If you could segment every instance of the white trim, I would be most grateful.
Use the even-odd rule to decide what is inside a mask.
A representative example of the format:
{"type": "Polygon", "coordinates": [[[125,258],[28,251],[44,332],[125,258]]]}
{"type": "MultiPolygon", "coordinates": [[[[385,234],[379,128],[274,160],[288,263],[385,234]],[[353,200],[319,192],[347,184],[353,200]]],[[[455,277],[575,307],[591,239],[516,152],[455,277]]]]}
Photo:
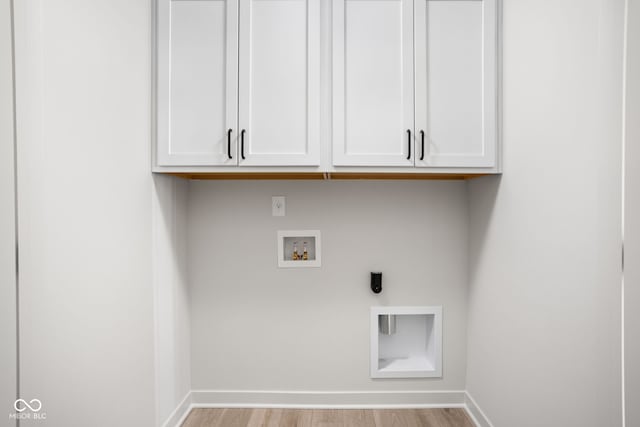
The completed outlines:
{"type": "Polygon", "coordinates": [[[496,113],[495,125],[496,127],[495,164],[493,169],[497,174],[502,174],[503,158],[502,150],[503,142],[503,61],[503,52],[502,35],[503,29],[502,0],[497,0],[496,3],[496,65],[496,91],[495,95],[496,113]]]}
{"type": "Polygon", "coordinates": [[[159,305],[158,286],[159,275],[158,266],[158,245],[159,213],[160,209],[157,197],[157,184],[155,179],[152,180],[151,211],[151,227],[152,233],[151,264],[153,295],[153,324],[154,338],[153,342],[154,346],[154,405],[156,425],[160,425],[159,387],[158,386],[160,374],[158,363],[160,352],[158,341],[159,331],[159,318],[158,309],[159,305]]]}
{"type": "Polygon", "coordinates": [[[474,423],[478,427],[492,427],[494,426],[476,402],[472,397],[468,391],[465,391],[465,408],[474,423]]]}
{"type": "Polygon", "coordinates": [[[172,413],[162,425],[162,427],[177,427],[181,426],[186,419],[190,412],[193,407],[191,403],[191,392],[190,390],[172,413]]]}
{"type": "Polygon", "coordinates": [[[626,124],[627,108],[627,83],[628,77],[627,73],[628,61],[629,10],[629,0],[624,0],[624,13],[622,73],[622,111],[621,132],[622,136],[621,141],[621,227],[620,231],[621,235],[621,311],[620,315],[621,337],[621,409],[622,427],[626,427],[626,383],[625,379],[626,375],[625,340],[625,287],[624,256],[625,232],[626,186],[626,158],[627,128],[626,124]]]}
{"type": "Polygon", "coordinates": [[[394,391],[288,391],[254,390],[193,390],[188,392],[177,407],[162,425],[162,427],[181,427],[193,408],[272,408],[295,409],[400,409],[423,408],[464,408],[477,427],[494,427],[467,390],[416,390],[394,391]]]}
{"type": "Polygon", "coordinates": [[[267,391],[261,390],[251,391],[229,390],[192,390],[191,395],[192,408],[219,408],[223,407],[246,408],[304,408],[327,409],[369,409],[392,408],[465,408],[465,390],[429,391],[267,391]]]}
{"type": "Polygon", "coordinates": [[[273,403],[261,404],[207,403],[201,404],[192,404],[190,408],[242,408],[249,409],[253,408],[266,409],[270,408],[287,409],[325,409],[329,410],[334,409],[361,409],[365,410],[382,409],[432,409],[459,408],[467,410],[467,407],[463,404],[456,403],[452,404],[361,404],[332,404],[328,405],[314,404],[285,404],[273,403]]]}

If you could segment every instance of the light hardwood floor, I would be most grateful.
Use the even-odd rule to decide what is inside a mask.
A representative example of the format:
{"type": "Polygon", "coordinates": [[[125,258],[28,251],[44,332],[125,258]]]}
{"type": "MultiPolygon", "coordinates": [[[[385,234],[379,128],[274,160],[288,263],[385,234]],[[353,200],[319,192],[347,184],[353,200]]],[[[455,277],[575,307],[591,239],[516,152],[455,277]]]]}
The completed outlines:
{"type": "Polygon", "coordinates": [[[181,427],[475,427],[464,409],[458,408],[451,409],[422,409],[346,410],[269,409],[193,409],[181,427]]]}

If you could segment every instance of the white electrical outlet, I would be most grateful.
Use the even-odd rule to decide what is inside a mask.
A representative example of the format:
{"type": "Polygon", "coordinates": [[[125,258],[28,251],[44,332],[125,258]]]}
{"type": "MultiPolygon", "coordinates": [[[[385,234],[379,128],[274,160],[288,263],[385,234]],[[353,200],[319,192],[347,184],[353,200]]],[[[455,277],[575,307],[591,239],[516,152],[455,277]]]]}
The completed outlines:
{"type": "Polygon", "coordinates": [[[285,216],[285,206],[286,200],[285,196],[273,196],[272,199],[272,216],[285,216]]]}

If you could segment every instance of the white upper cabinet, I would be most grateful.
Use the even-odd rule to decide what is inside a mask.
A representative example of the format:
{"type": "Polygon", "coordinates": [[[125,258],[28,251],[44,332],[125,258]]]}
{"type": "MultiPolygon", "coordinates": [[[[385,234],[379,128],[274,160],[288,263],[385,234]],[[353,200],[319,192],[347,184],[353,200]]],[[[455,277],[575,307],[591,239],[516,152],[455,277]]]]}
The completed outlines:
{"type": "Polygon", "coordinates": [[[238,38],[237,24],[238,10],[237,0],[158,0],[158,40],[157,159],[158,165],[171,166],[236,165],[237,118],[238,38]]]}
{"type": "Polygon", "coordinates": [[[320,15],[319,0],[158,0],[158,129],[157,162],[161,166],[318,166],[320,162],[320,15]]]}
{"type": "Polygon", "coordinates": [[[496,162],[496,97],[497,93],[496,54],[496,0],[333,0],[333,165],[338,166],[404,166],[460,168],[493,168],[496,162]]]}
{"type": "Polygon", "coordinates": [[[333,0],[333,164],[337,166],[413,166],[414,95],[413,82],[413,0],[333,0]]]}
{"type": "Polygon", "coordinates": [[[469,174],[499,172],[497,115],[498,107],[498,53],[497,0],[157,0],[157,135],[155,172],[291,172],[338,173],[369,172],[469,174]]]}
{"type": "Polygon", "coordinates": [[[424,167],[494,167],[496,158],[496,111],[497,85],[496,62],[496,0],[415,0],[415,94],[416,165],[424,167]]]}
{"type": "Polygon", "coordinates": [[[240,0],[240,47],[239,110],[240,154],[239,165],[244,166],[261,166],[320,165],[320,0],[240,0]]]}

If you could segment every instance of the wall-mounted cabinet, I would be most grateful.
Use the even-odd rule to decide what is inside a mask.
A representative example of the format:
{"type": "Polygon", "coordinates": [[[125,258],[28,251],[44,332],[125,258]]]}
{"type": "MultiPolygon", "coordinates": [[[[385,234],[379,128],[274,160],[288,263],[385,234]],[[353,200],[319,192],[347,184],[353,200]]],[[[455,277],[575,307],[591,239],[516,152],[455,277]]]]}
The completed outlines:
{"type": "Polygon", "coordinates": [[[305,165],[316,166],[320,165],[320,9],[318,0],[240,0],[239,97],[240,166],[301,166],[305,165]]]}
{"type": "Polygon", "coordinates": [[[186,1],[158,0],[157,102],[157,164],[161,166],[212,166],[237,165],[236,145],[237,141],[238,87],[238,0],[186,1]]]}
{"type": "Polygon", "coordinates": [[[163,166],[295,166],[320,165],[320,150],[319,112],[320,106],[320,21],[319,2],[312,0],[283,1],[279,0],[160,0],[158,10],[158,109],[157,164],[163,166]]]}
{"type": "Polygon", "coordinates": [[[412,140],[409,134],[414,129],[413,58],[413,0],[388,0],[372,1],[350,0],[333,0],[333,164],[339,166],[413,166],[412,140]],[[411,129],[406,136],[403,131],[411,129]]]}
{"type": "Polygon", "coordinates": [[[496,160],[496,84],[497,80],[496,53],[496,0],[381,0],[372,2],[357,0],[333,0],[333,164],[339,166],[463,167],[494,167],[496,160]]]}
{"type": "Polygon", "coordinates": [[[414,22],[415,46],[415,164],[419,167],[492,167],[496,164],[498,107],[497,32],[497,13],[496,0],[416,0],[414,22]]]}
{"type": "Polygon", "coordinates": [[[190,173],[304,172],[327,173],[397,173],[460,174],[500,172],[497,127],[498,64],[497,0],[158,0],[157,51],[157,139],[154,171],[190,173]]]}

